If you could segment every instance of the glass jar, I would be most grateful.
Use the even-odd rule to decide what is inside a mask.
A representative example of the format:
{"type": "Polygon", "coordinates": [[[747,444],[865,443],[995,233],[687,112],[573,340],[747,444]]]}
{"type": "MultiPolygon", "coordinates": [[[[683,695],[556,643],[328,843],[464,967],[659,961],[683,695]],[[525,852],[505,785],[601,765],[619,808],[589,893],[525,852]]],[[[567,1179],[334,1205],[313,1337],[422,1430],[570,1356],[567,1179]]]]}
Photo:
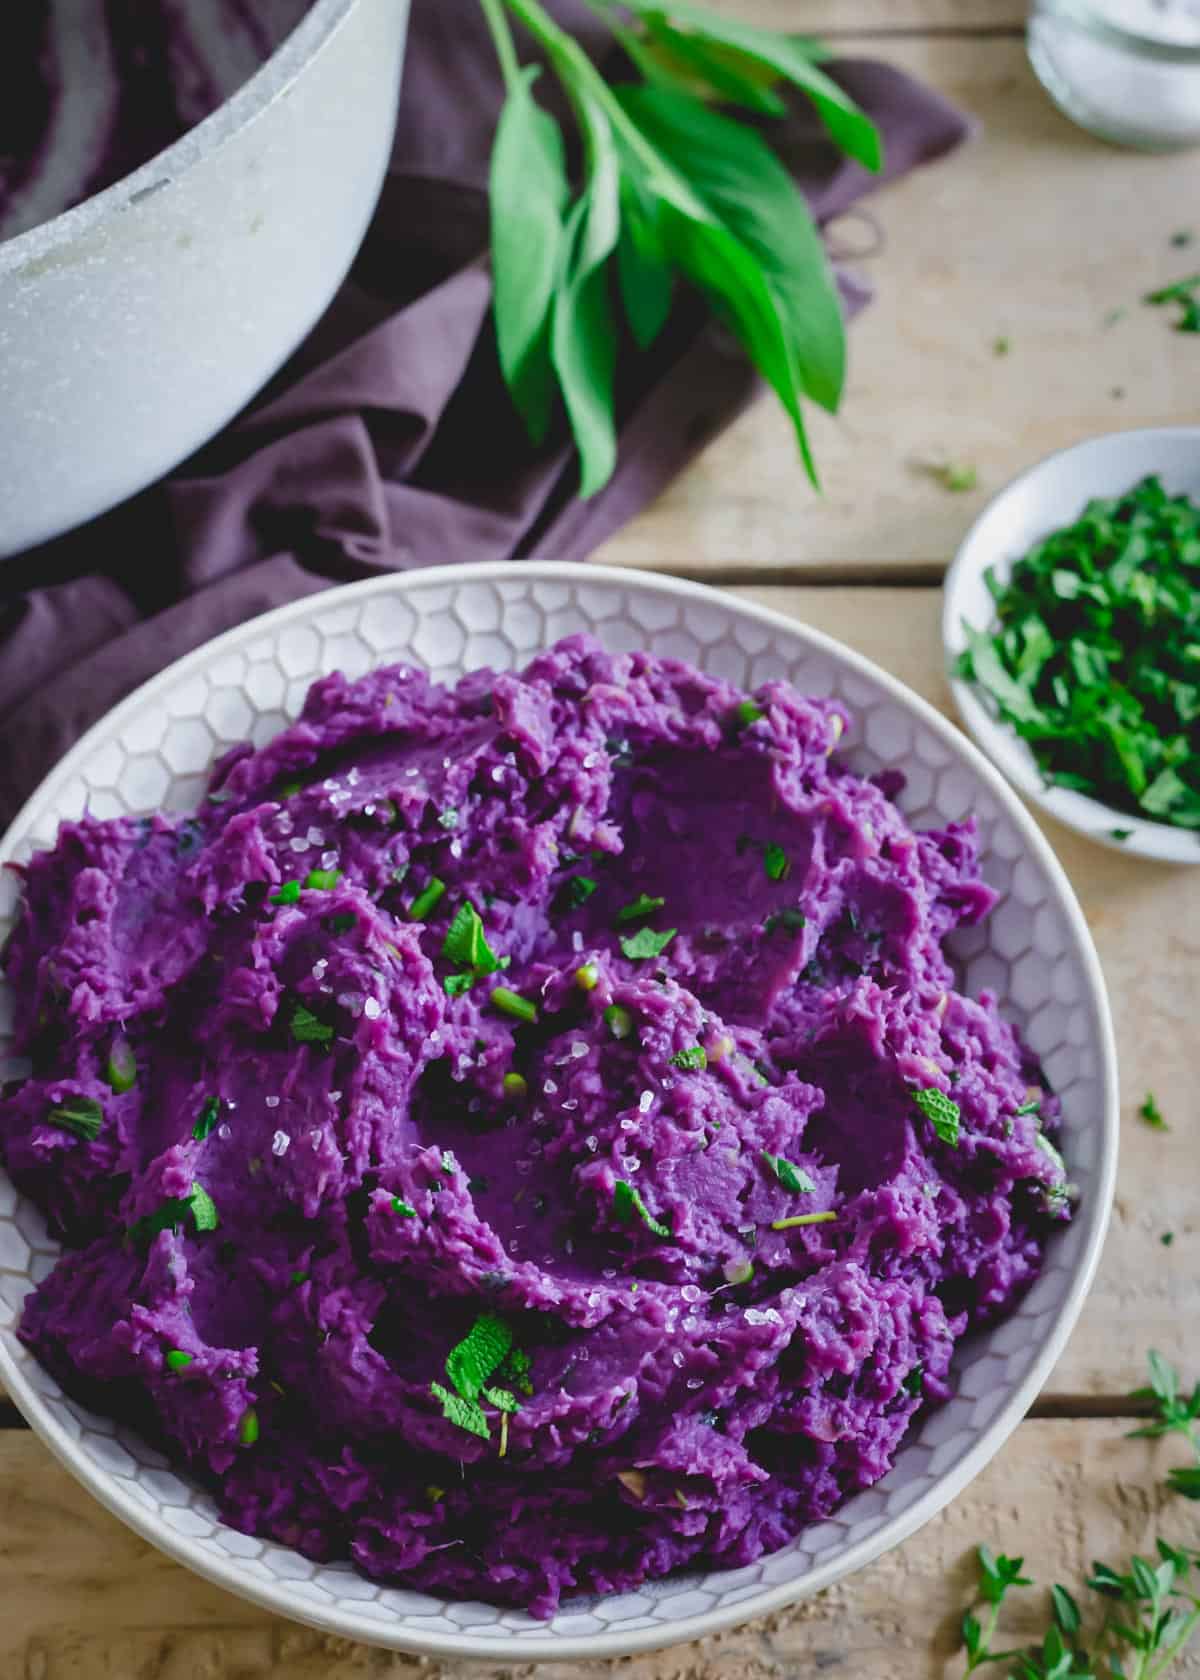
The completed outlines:
{"type": "Polygon", "coordinates": [[[1149,150],[1171,150],[1200,144],[1200,0],[1034,0],[1029,26],[1028,52],[1037,76],[1062,110],[1077,123],[1108,141],[1149,150]]]}

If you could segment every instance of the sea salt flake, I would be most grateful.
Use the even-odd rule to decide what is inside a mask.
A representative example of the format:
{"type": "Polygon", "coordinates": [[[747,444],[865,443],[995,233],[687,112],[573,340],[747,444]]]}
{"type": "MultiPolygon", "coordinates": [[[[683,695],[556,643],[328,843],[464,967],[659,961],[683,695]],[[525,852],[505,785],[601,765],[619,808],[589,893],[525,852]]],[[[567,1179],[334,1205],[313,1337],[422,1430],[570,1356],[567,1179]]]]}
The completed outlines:
{"type": "Polygon", "coordinates": [[[360,773],[357,767],[351,767],[346,776],[347,784],[351,787],[357,786],[361,779],[360,773]]]}
{"type": "Polygon", "coordinates": [[[329,1097],[331,1101],[336,1102],[340,1100],[343,1094],[341,1090],[331,1090],[329,1093],[329,1097]]]}
{"type": "Polygon", "coordinates": [[[265,1099],[265,1104],[268,1108],[273,1109],[277,1108],[280,1104],[280,1097],[276,1095],[274,1096],[267,1096],[265,1099]]]}
{"type": "Polygon", "coordinates": [[[654,1100],[652,1091],[644,1091],[640,1094],[638,1107],[641,1113],[648,1113],[652,1106],[654,1100]]]}
{"type": "Polygon", "coordinates": [[[570,1054],[573,1059],[582,1059],[588,1055],[588,1045],[582,1041],[574,1041],[570,1048],[570,1054]]]}
{"type": "Polygon", "coordinates": [[[598,1139],[594,1134],[588,1136],[585,1140],[585,1146],[591,1152],[595,1152],[598,1147],[598,1139]]]}
{"type": "Polygon", "coordinates": [[[322,831],[314,826],[309,828],[307,832],[307,837],[310,844],[315,847],[324,845],[325,837],[322,831]]]}
{"type": "Polygon", "coordinates": [[[683,1287],[680,1292],[682,1299],[689,1302],[693,1302],[701,1299],[703,1293],[697,1285],[689,1284],[683,1287]]]}
{"type": "Polygon", "coordinates": [[[577,953],[582,951],[584,947],[584,942],[582,932],[577,929],[572,932],[572,950],[577,953]]]}
{"type": "Polygon", "coordinates": [[[564,1111],[571,1112],[575,1111],[578,1107],[578,1101],[575,1099],[570,1099],[563,1102],[561,1106],[564,1111]]]}
{"type": "Polygon", "coordinates": [[[544,1083],[543,1088],[544,1094],[551,1095],[555,1094],[558,1089],[557,1085],[552,1079],[547,1079],[544,1083]]]}
{"type": "Polygon", "coordinates": [[[462,841],[455,837],[450,843],[448,848],[451,856],[457,859],[461,858],[463,851],[462,841]]]}
{"type": "Polygon", "coordinates": [[[374,815],[376,811],[376,805],[372,802],[364,805],[363,810],[363,814],[369,817],[374,815]]]}
{"type": "Polygon", "coordinates": [[[331,849],[322,853],[320,861],[323,868],[327,869],[331,869],[335,867],[338,861],[338,851],[331,849]]]}
{"type": "Polygon", "coordinates": [[[231,1129],[227,1123],[223,1122],[217,1127],[217,1136],[226,1141],[232,1134],[231,1129]]]}
{"type": "Polygon", "coordinates": [[[289,845],[292,852],[298,854],[304,853],[310,849],[310,843],[307,838],[296,836],[290,840],[289,845]]]}
{"type": "Polygon", "coordinates": [[[630,1117],[623,1117],[619,1123],[622,1130],[628,1132],[635,1132],[638,1128],[638,1121],[630,1117]]]}
{"type": "Polygon", "coordinates": [[[372,997],[367,997],[363,1006],[363,1012],[368,1019],[378,1019],[381,1013],[381,1005],[378,1000],[372,997]]]}
{"type": "Polygon", "coordinates": [[[272,1141],[272,1152],[277,1157],[281,1157],[286,1154],[290,1146],[291,1140],[290,1135],[281,1130],[275,1130],[272,1141]]]}
{"type": "Polygon", "coordinates": [[[280,811],[275,820],[275,826],[278,833],[282,836],[290,835],[294,826],[292,816],[286,811],[280,811]]]}
{"type": "Polygon", "coordinates": [[[337,1003],[356,1019],[363,1013],[364,1001],[362,994],[354,992],[345,992],[338,995],[337,1003]]]}
{"type": "Polygon", "coordinates": [[[677,1349],[672,1355],[672,1364],[678,1368],[681,1368],[685,1362],[684,1354],[677,1349]]]}

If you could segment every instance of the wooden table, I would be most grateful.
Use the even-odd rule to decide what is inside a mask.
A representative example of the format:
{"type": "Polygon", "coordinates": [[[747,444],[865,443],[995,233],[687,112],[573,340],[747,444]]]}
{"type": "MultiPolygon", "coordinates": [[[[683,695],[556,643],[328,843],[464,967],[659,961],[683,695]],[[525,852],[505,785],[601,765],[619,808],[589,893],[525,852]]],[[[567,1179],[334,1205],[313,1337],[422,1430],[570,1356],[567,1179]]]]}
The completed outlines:
{"type": "MultiPolygon", "coordinates": [[[[827,490],[819,501],[805,485],[782,417],[765,401],[729,431],[661,501],[608,545],[601,558],[718,581],[843,638],[946,709],[937,638],[938,578],[964,528],[989,491],[1045,451],[1112,426],[1194,420],[1200,341],[1178,338],[1138,297],[1181,270],[1169,236],[1199,214],[1196,155],[1153,159],[1110,150],[1068,126],[1039,91],[1024,59],[1021,0],[721,0],[746,20],[827,33],[849,52],[884,57],[927,79],[982,119],[985,131],[966,151],[890,190],[871,207],[884,236],[882,253],[863,265],[879,297],[853,330],[850,388],[841,417],[813,424],[827,490]],[[952,496],[919,470],[917,462],[948,454],[978,466],[979,491],[952,496]]],[[[1144,865],[1046,827],[1084,902],[1113,995],[1125,1092],[1122,1161],[1113,1225],[1100,1275],[1080,1324],[1041,1401],[989,1469],[944,1514],[889,1557],[809,1603],[695,1646],[614,1665],[554,1665],[544,1680],[582,1680],[610,1669],[634,1680],[776,1680],[818,1674],[855,1680],[938,1680],[961,1673],[956,1627],[972,1581],[970,1550],[978,1540],[1025,1554],[1037,1579],[1079,1581],[1094,1555],[1115,1559],[1149,1547],[1155,1531],[1196,1540],[1196,1508],[1162,1499],[1160,1481],[1177,1448],[1125,1438],[1147,1347],[1156,1345],[1196,1378],[1195,1306],[1200,1288],[1200,1191],[1196,1186],[1194,983],[1200,961],[1200,874],[1144,865]],[[1148,1131],[1134,1111],[1151,1087],[1173,1127],[1169,1135],[1148,1131]]],[[[345,1680],[370,1675],[516,1680],[516,1670],[421,1662],[331,1640],[276,1620],[184,1573],[122,1528],[81,1491],[1,1403],[0,1526],[0,1680],[345,1680]]],[[[1031,1631],[1041,1606],[1036,1597],[1010,1624],[1016,1639],[1031,1631]]]]}

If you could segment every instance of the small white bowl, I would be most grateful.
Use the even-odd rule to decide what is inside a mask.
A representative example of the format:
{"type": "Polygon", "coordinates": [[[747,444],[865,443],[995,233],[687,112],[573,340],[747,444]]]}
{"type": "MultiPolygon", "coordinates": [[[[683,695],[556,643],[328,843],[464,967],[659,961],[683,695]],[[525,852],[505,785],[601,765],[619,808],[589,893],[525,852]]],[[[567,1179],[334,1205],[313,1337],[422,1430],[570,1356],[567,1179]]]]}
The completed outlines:
{"type": "Polygon", "coordinates": [[[1022,473],[994,496],[970,528],[947,573],[943,591],[943,638],[950,686],[963,721],[977,744],[1026,798],[1070,828],[1113,849],[1168,863],[1200,863],[1200,833],[1132,816],[1079,792],[1046,785],[1029,745],[998,717],[981,690],[956,675],[957,661],[967,645],[963,624],[983,629],[994,622],[994,604],[983,575],[990,566],[1002,580],[1008,577],[1015,562],[1054,530],[1074,522],[1090,499],[1120,495],[1151,474],[1160,477],[1167,491],[1200,501],[1200,425],[1128,430],[1092,438],[1051,455],[1022,473]],[[1113,829],[1130,830],[1127,839],[1114,838],[1113,829]]]}

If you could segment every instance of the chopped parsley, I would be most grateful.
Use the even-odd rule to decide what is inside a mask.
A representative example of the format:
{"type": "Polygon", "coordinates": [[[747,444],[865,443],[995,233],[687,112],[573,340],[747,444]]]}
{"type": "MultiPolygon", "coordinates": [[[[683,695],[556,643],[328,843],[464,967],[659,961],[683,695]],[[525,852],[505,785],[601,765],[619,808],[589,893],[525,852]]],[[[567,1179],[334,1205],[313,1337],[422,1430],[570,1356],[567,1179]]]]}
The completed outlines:
{"type": "Polygon", "coordinates": [[[105,1069],[105,1080],[115,1094],[123,1094],[132,1088],[136,1082],[137,1070],[136,1060],[131,1047],[123,1037],[119,1037],[113,1044],[105,1069]]]}
{"type": "Polygon", "coordinates": [[[1200,827],[1200,592],[1196,587],[1200,556],[1200,508],[1184,495],[1170,496],[1157,477],[1147,477],[1119,497],[1091,500],[1074,523],[1051,533],[1016,563],[1007,582],[989,576],[996,621],[986,630],[964,625],[967,646],[957,672],[987,692],[999,714],[1031,750],[1047,785],[1082,791],[1121,812],[1195,831],[1200,827]]]}
{"type": "Polygon", "coordinates": [[[707,1065],[707,1055],[703,1046],[695,1045],[681,1050],[672,1055],[669,1059],[671,1065],[686,1071],[700,1071],[705,1069],[707,1065]]]}
{"type": "Polygon", "coordinates": [[[634,900],[617,910],[615,919],[619,925],[642,919],[665,905],[665,898],[647,895],[643,891],[634,900]]]}
{"type": "Polygon", "coordinates": [[[630,1011],[618,1004],[613,1004],[606,1007],[603,1012],[603,1019],[615,1039],[622,1040],[628,1038],[633,1031],[634,1019],[630,1011]]]}
{"type": "Polygon", "coordinates": [[[766,714],[764,709],[752,700],[746,700],[739,703],[735,709],[735,716],[742,727],[746,727],[764,718],[766,714]]]}
{"type": "Polygon", "coordinates": [[[497,986],[491,991],[490,1002],[499,1011],[514,1018],[530,1024],[536,1023],[538,1019],[538,1012],[535,1004],[518,993],[502,986],[497,986]]]}
{"type": "Polygon", "coordinates": [[[409,921],[425,921],[446,892],[446,884],[440,878],[434,877],[420,894],[412,901],[407,912],[409,921]]]}
{"type": "Polygon", "coordinates": [[[804,1170],[782,1157],[763,1151],[761,1157],[764,1163],[784,1188],[792,1193],[807,1194],[816,1192],[818,1185],[804,1170]]]}
{"type": "Polygon", "coordinates": [[[192,1135],[194,1140],[203,1141],[209,1137],[218,1124],[221,1110],[221,1102],[219,1097],[212,1095],[207,1098],[193,1127],[192,1135]]]}
{"type": "Polygon", "coordinates": [[[405,1219],[418,1217],[416,1208],[399,1196],[394,1196],[392,1200],[392,1210],[405,1219]]]}
{"type": "Polygon", "coordinates": [[[624,1223],[629,1223],[636,1214],[651,1233],[663,1240],[670,1240],[672,1235],[670,1227],[650,1214],[638,1190],[623,1179],[617,1179],[614,1184],[613,1205],[619,1219],[624,1223]]]}
{"type": "Polygon", "coordinates": [[[1138,1115],[1145,1124],[1153,1130],[1168,1132],[1170,1128],[1160,1110],[1153,1094],[1148,1092],[1138,1110],[1138,1115]]]}
{"type": "Polygon", "coordinates": [[[175,1371],[183,1370],[193,1362],[193,1355],[179,1349],[170,1349],[165,1356],[165,1363],[168,1369],[175,1371]]]}
{"type": "Polygon", "coordinates": [[[293,1012],[290,1024],[291,1033],[296,1042],[316,1044],[327,1046],[331,1043],[333,1036],[333,1027],[323,1022],[304,1005],[298,1003],[293,1012]]]}
{"type": "Polygon", "coordinates": [[[319,869],[310,871],[304,882],[305,889],[328,891],[334,890],[342,879],[341,871],[319,869]]]}
{"type": "Polygon", "coordinates": [[[49,1110],[45,1118],[48,1124],[69,1132],[84,1141],[91,1142],[98,1137],[104,1123],[104,1111],[101,1104],[95,1099],[82,1096],[72,1096],[49,1110]]]}
{"type": "Polygon", "coordinates": [[[648,927],[642,927],[633,935],[621,936],[619,941],[623,954],[631,960],[648,960],[658,957],[676,935],[677,929],[673,928],[662,932],[658,932],[648,927]]]}
{"type": "Polygon", "coordinates": [[[297,903],[301,895],[302,885],[298,879],[293,879],[285,882],[270,897],[270,903],[277,905],[285,905],[297,903]]]}
{"type": "Polygon", "coordinates": [[[777,882],[785,880],[790,873],[791,865],[790,857],[784,849],[774,842],[768,842],[763,849],[763,866],[768,879],[777,882]]]}
{"type": "Polygon", "coordinates": [[[912,1091],[913,1100],[922,1113],[931,1123],[938,1138],[943,1142],[953,1147],[958,1147],[960,1136],[960,1106],[937,1087],[912,1091]]]}
{"type": "Polygon", "coordinates": [[[443,957],[460,967],[479,975],[497,972],[503,965],[502,959],[489,946],[482,921],[473,904],[468,900],[459,907],[447,931],[442,948],[443,957]]]}

